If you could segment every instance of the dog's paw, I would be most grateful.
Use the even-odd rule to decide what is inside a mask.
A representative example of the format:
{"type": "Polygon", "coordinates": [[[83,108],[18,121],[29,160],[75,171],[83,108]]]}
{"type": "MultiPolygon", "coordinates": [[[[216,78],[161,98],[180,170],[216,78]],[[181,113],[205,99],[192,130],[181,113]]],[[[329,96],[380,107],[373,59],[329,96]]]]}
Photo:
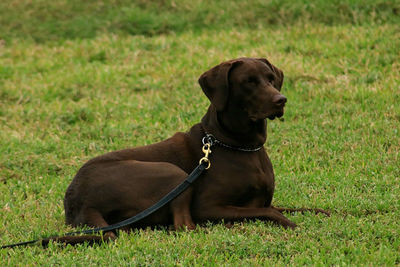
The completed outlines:
{"type": "Polygon", "coordinates": [[[176,231],[191,231],[196,229],[196,225],[193,223],[188,223],[184,224],[174,225],[175,232],[176,231]]]}
{"type": "Polygon", "coordinates": [[[297,226],[297,224],[292,222],[287,222],[289,223],[285,226],[284,227],[288,229],[288,228],[291,229],[295,229],[297,226]]]}

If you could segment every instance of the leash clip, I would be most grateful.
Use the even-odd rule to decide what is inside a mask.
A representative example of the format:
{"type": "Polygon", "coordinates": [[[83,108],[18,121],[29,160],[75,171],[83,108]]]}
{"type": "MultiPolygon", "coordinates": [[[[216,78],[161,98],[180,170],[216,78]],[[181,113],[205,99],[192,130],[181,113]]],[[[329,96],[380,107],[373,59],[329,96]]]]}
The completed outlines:
{"type": "Polygon", "coordinates": [[[211,153],[211,147],[214,143],[215,145],[215,137],[209,134],[207,134],[204,138],[203,136],[202,143],[203,143],[202,152],[206,155],[200,159],[199,164],[207,163],[206,164],[208,165],[204,168],[206,169],[209,169],[211,165],[210,161],[208,158],[211,153]]]}
{"type": "Polygon", "coordinates": [[[209,144],[210,146],[210,147],[214,145],[215,143],[216,145],[216,138],[212,135],[207,133],[206,136],[205,135],[202,139],[202,144],[204,145],[209,144]]]}

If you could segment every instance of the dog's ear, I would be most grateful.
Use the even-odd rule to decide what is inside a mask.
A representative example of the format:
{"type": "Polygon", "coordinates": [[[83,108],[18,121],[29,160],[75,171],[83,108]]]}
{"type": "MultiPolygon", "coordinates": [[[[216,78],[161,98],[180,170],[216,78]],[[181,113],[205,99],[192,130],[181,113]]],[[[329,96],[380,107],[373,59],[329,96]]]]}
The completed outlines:
{"type": "Polygon", "coordinates": [[[258,60],[263,62],[268,65],[275,74],[277,79],[274,84],[275,86],[278,90],[282,90],[281,89],[283,83],[284,75],[282,71],[278,68],[276,67],[267,60],[268,59],[262,58],[258,58],[258,60]]]}
{"type": "Polygon", "coordinates": [[[229,93],[229,74],[232,69],[243,62],[238,60],[236,61],[230,61],[224,62],[214,67],[201,75],[198,81],[204,93],[208,97],[212,104],[216,107],[217,111],[222,111],[225,107],[228,99],[229,93]]]}

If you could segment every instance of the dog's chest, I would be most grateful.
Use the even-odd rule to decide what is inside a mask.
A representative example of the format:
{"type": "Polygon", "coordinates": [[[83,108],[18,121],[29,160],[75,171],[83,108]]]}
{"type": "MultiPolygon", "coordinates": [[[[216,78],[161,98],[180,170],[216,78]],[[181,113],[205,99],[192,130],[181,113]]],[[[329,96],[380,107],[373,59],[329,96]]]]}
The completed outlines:
{"type": "Polygon", "coordinates": [[[271,164],[265,152],[254,152],[248,153],[233,151],[220,151],[216,150],[211,160],[211,167],[204,178],[208,180],[209,189],[211,187],[213,191],[223,197],[229,204],[240,205],[246,205],[255,201],[263,204],[268,198],[272,197],[274,189],[274,176],[271,164]]]}

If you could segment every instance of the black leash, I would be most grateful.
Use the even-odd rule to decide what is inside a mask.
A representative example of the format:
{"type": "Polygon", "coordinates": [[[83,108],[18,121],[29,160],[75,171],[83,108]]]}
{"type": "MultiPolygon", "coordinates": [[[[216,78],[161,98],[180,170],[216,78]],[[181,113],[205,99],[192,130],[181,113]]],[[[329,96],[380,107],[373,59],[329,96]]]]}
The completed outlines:
{"type": "MultiPolygon", "coordinates": [[[[213,143],[203,138],[203,146],[202,150],[205,155],[200,161],[198,166],[193,170],[185,180],[174,189],[166,195],[160,200],[152,206],[132,217],[118,223],[109,226],[72,232],[69,232],[61,236],[71,236],[81,234],[93,234],[101,232],[105,232],[113,230],[127,226],[132,224],[148,216],[164,206],[175,198],[190,186],[204,171],[210,167],[210,162],[208,158],[209,153],[211,153],[211,147],[213,143]]],[[[29,241],[6,245],[1,247],[1,249],[27,245],[43,240],[41,239],[37,239],[29,241]]],[[[59,237],[60,236],[53,236],[48,238],[59,237]]]]}

